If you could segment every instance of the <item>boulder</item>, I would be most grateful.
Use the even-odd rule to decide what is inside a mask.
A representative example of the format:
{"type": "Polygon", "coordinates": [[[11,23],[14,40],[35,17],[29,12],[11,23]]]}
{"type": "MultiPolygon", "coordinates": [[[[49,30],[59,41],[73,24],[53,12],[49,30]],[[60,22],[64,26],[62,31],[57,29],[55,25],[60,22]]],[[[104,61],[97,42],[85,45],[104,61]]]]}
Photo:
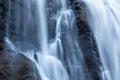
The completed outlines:
{"type": "Polygon", "coordinates": [[[34,66],[35,64],[29,59],[23,55],[21,54],[10,51],[1,51],[0,54],[0,80],[41,80],[41,79],[35,66],[34,66]]]}

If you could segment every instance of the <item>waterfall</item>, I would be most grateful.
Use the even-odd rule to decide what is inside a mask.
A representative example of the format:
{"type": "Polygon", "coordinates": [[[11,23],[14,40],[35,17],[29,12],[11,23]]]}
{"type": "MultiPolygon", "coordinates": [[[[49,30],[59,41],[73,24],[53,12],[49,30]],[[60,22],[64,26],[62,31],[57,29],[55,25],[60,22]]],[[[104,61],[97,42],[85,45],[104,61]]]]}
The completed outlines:
{"type": "Polygon", "coordinates": [[[120,56],[119,58],[120,54],[120,15],[119,17],[120,11],[120,0],[96,0],[98,1],[92,0],[83,0],[83,3],[84,1],[87,7],[87,12],[88,22],[92,32],[93,32],[94,36],[94,37],[96,40],[99,52],[100,58],[102,62],[103,66],[102,73],[103,77],[102,75],[102,80],[119,80],[120,78],[120,56]]]}
{"type": "Polygon", "coordinates": [[[14,1],[14,3],[10,2],[10,8],[15,10],[14,11],[14,17],[12,13],[11,16],[9,20],[9,25],[7,27],[7,34],[8,34],[5,40],[7,44],[8,47],[17,53],[21,53],[34,62],[38,70],[42,80],[88,80],[88,76],[85,67],[81,50],[78,43],[77,36],[77,30],[74,22],[75,18],[74,14],[72,10],[67,4],[66,0],[25,0],[21,1],[14,1]],[[11,26],[10,23],[15,23],[13,24],[15,25],[11,26]],[[13,29],[15,30],[11,30],[11,28],[13,29]]]}
{"type": "Polygon", "coordinates": [[[46,1],[47,0],[37,0],[38,14],[39,12],[38,19],[41,19],[39,20],[40,22],[38,26],[39,26],[39,30],[40,29],[38,34],[41,34],[40,36],[38,35],[40,40],[42,41],[40,41],[41,45],[41,52],[45,54],[48,54],[48,45],[46,44],[48,44],[47,40],[48,42],[47,37],[47,26],[46,13],[46,8],[45,10],[46,6],[45,7],[46,3],[45,5],[46,1]]]}

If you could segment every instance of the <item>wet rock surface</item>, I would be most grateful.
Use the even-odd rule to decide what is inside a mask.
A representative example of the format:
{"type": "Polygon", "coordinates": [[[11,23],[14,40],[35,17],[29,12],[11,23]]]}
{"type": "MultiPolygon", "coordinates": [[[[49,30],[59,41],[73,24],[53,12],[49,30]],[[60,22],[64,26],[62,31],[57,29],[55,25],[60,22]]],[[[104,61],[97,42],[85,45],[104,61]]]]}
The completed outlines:
{"type": "Polygon", "coordinates": [[[38,74],[36,67],[32,65],[36,65],[34,63],[23,55],[22,54],[18,54],[16,53],[11,51],[7,51],[3,52],[1,50],[0,55],[0,80],[41,80],[39,75],[38,74]]]}
{"type": "Polygon", "coordinates": [[[3,43],[4,42],[3,38],[5,37],[5,31],[6,23],[7,9],[7,5],[6,7],[7,4],[5,0],[0,0],[0,42],[3,43]]]}
{"type": "Polygon", "coordinates": [[[82,50],[84,58],[88,73],[88,75],[90,79],[91,80],[100,80],[101,78],[101,73],[100,66],[102,66],[100,60],[98,50],[96,44],[95,39],[92,32],[91,31],[89,26],[87,22],[87,11],[86,13],[87,9],[86,11],[87,8],[84,2],[81,1],[83,0],[73,0],[72,3],[72,7],[74,11],[76,19],[76,24],[78,28],[78,36],[79,44],[82,50]]]}

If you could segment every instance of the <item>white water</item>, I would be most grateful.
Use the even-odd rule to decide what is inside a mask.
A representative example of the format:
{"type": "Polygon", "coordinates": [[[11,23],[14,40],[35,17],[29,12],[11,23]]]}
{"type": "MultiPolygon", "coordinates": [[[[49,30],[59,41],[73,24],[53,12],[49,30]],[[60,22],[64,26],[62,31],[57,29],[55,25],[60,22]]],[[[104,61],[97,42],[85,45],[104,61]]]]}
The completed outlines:
{"type": "Polygon", "coordinates": [[[46,6],[45,7],[46,4],[46,0],[37,0],[36,4],[37,2],[38,11],[38,15],[39,13],[38,18],[40,22],[39,23],[39,29],[38,27],[39,31],[39,34],[42,34],[40,35],[38,35],[40,40],[42,40],[40,42],[41,48],[41,52],[44,54],[48,54],[48,44],[47,40],[48,42],[47,36],[48,38],[47,31],[47,22],[46,18],[47,20],[46,15],[46,8],[45,10],[46,6]]]}
{"type": "Polygon", "coordinates": [[[102,80],[119,80],[120,78],[120,0],[83,0],[86,4],[88,12],[87,11],[88,15],[88,22],[93,33],[96,40],[99,51],[100,56],[103,66],[104,69],[102,70],[103,78],[102,80]]]}
{"type": "Polygon", "coordinates": [[[16,18],[15,25],[15,33],[16,35],[11,34],[9,28],[10,30],[10,27],[6,27],[8,28],[7,33],[10,34],[10,37],[8,37],[7,36],[6,41],[9,47],[11,47],[12,50],[17,51],[24,54],[27,57],[37,64],[35,66],[37,67],[42,80],[87,80],[87,73],[85,72],[85,68],[81,51],[77,42],[77,40],[76,35],[77,37],[76,29],[74,23],[74,15],[71,9],[69,9],[67,5],[66,0],[61,0],[59,1],[53,0],[56,4],[56,5],[61,7],[57,9],[57,13],[55,15],[49,18],[53,19],[54,16],[55,22],[57,23],[52,26],[48,25],[49,19],[48,21],[47,4],[47,0],[27,0],[22,2],[25,4],[23,5],[25,10],[22,10],[21,6],[19,5],[16,6],[16,11],[15,20],[16,18]],[[55,28],[55,35],[51,42],[48,42],[52,40],[50,39],[49,41],[48,30],[49,27],[54,28],[55,28]],[[37,58],[36,60],[35,56],[36,54],[37,58]]]}
{"type": "MultiPolygon", "coordinates": [[[[86,72],[85,69],[83,58],[81,52],[81,51],[77,42],[75,26],[74,25],[74,15],[71,9],[69,9],[67,5],[66,0],[50,0],[54,2],[56,9],[57,12],[51,17],[48,17],[48,15],[53,13],[48,13],[48,7],[47,0],[24,0],[23,3],[22,7],[18,4],[17,0],[16,1],[16,5],[14,5],[15,12],[13,22],[9,19],[9,21],[6,26],[7,26],[6,32],[7,36],[5,40],[7,44],[8,47],[17,53],[17,52],[21,52],[22,53],[29,58],[37,65],[34,65],[38,68],[39,74],[43,80],[89,80],[86,72]],[[54,37],[49,39],[49,28],[55,28],[54,33],[54,37]],[[48,25],[49,20],[48,18],[54,19],[57,23],[52,26],[48,25]],[[14,22],[15,29],[11,30],[12,26],[8,25],[14,22]],[[15,33],[14,34],[10,32],[13,31],[15,33]],[[36,60],[35,56],[36,54],[37,58],[36,60]]],[[[119,69],[120,63],[119,64],[120,57],[120,25],[120,0],[96,0],[98,1],[92,0],[83,0],[85,3],[87,7],[87,12],[88,22],[96,40],[100,56],[101,61],[103,65],[103,68],[101,68],[102,72],[102,80],[119,80],[120,78],[120,67],[119,69]]],[[[9,8],[13,8],[14,7],[11,7],[13,4],[10,2],[9,8]]],[[[10,18],[10,14],[10,11],[9,14],[8,12],[10,19],[13,15],[10,18]]]]}

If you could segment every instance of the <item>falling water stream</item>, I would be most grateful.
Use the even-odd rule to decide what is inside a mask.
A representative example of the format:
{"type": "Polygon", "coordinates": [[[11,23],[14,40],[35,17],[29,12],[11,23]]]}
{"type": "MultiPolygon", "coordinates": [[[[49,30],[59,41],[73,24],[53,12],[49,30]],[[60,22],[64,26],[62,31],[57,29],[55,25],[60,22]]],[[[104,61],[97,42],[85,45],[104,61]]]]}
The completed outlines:
{"type": "MultiPolygon", "coordinates": [[[[81,50],[78,44],[76,27],[74,22],[75,18],[74,14],[72,10],[68,5],[66,0],[17,0],[13,2],[9,0],[9,7],[11,11],[14,10],[14,16],[9,10],[8,12],[9,16],[7,24],[6,31],[7,36],[5,39],[6,43],[9,48],[17,53],[21,53],[31,60],[36,64],[32,66],[37,67],[39,74],[41,78],[40,80],[90,80],[89,76],[86,70],[86,65],[85,67],[84,61],[81,50]]],[[[120,78],[120,67],[119,69],[120,63],[120,57],[119,59],[120,53],[120,4],[120,0],[79,0],[82,1],[86,4],[87,19],[88,23],[96,41],[99,53],[102,66],[100,66],[101,72],[99,73],[102,73],[101,80],[119,80],[120,78]]],[[[38,80],[37,78],[35,79],[38,80]]]]}
{"type": "MultiPolygon", "coordinates": [[[[7,25],[7,34],[8,34],[5,40],[10,48],[15,51],[21,53],[30,59],[35,63],[40,75],[42,80],[88,80],[88,76],[86,70],[85,72],[85,67],[82,55],[77,39],[77,34],[76,27],[74,23],[74,19],[75,19],[72,9],[68,6],[66,0],[50,0],[52,4],[51,6],[48,6],[48,0],[24,0],[22,1],[23,5],[16,5],[21,2],[17,1],[16,0],[16,4],[13,5],[11,1],[10,4],[14,6],[15,13],[14,17],[15,31],[10,29],[11,26],[7,25]],[[51,22],[55,22],[51,26],[49,23],[51,19],[51,22]],[[49,11],[53,9],[53,12],[49,11]]],[[[10,19],[8,23],[13,23],[10,19]]]]}
{"type": "Polygon", "coordinates": [[[83,0],[86,4],[88,12],[87,11],[88,15],[87,14],[88,18],[88,22],[93,33],[96,40],[99,51],[101,62],[102,60],[103,67],[102,71],[103,79],[101,80],[119,80],[120,78],[120,15],[119,17],[120,11],[120,0],[96,0],[98,1],[92,0],[83,0]]]}

